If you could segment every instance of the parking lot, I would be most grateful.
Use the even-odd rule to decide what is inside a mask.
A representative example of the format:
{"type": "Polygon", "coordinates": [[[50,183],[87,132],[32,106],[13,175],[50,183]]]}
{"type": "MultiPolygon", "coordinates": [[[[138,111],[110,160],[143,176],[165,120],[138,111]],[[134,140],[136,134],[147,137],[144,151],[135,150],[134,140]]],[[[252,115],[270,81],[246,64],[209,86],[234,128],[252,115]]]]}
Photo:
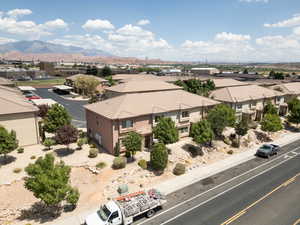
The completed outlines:
{"type": "Polygon", "coordinates": [[[86,102],[88,101],[82,101],[68,100],[57,94],[52,92],[52,90],[47,88],[37,88],[35,92],[38,95],[43,98],[49,98],[64,106],[68,111],[71,115],[73,119],[72,122],[73,125],[79,128],[86,128],[85,116],[85,112],[83,106],[88,103],[86,102]]]}

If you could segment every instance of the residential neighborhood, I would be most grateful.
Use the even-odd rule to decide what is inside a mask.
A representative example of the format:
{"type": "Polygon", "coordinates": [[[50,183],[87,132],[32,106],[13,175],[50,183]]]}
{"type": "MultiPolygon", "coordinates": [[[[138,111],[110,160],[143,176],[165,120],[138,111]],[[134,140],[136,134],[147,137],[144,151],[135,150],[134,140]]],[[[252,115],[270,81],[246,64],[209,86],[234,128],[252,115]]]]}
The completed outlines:
{"type": "Polygon", "coordinates": [[[204,1],[192,0],[188,3],[181,1],[144,2],[135,0],[128,2],[118,1],[96,2],[46,1],[42,4],[31,0],[20,2],[14,0],[3,2],[0,15],[0,225],[233,225],[300,225],[300,62],[300,28],[299,3],[294,0],[282,1],[252,0],[204,1]]]}

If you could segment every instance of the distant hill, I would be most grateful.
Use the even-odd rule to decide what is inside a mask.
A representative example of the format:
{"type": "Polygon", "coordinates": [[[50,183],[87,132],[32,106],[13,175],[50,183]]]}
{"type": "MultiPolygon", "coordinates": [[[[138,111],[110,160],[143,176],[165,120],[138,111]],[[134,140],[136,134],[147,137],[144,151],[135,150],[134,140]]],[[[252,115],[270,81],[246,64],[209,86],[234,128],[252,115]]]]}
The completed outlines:
{"type": "Polygon", "coordinates": [[[36,41],[24,41],[12,42],[5,44],[0,45],[0,53],[17,52],[25,53],[42,54],[52,53],[67,54],[81,54],[85,56],[114,56],[111,54],[101,50],[91,49],[86,49],[74,46],[68,46],[59,44],[55,44],[47,42],[35,40],[36,41]]]}

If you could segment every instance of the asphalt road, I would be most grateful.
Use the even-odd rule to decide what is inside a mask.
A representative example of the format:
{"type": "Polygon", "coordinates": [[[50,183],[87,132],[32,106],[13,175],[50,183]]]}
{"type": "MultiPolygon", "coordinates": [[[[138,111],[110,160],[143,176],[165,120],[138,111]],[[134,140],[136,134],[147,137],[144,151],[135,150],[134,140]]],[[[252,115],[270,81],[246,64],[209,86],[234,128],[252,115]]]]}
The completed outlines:
{"type": "Polygon", "coordinates": [[[233,224],[246,225],[293,225],[299,219],[300,215],[300,149],[298,141],[284,147],[280,155],[271,159],[255,159],[217,175],[205,181],[201,181],[167,197],[169,203],[164,210],[151,219],[139,221],[139,224],[152,225],[223,225],[233,224]],[[230,174],[237,173],[238,169],[242,170],[247,169],[247,170],[230,178],[230,174]],[[205,184],[211,185],[211,188],[206,189],[205,184]],[[294,180],[287,181],[298,174],[294,180]],[[259,162],[255,167],[251,166],[259,162]],[[192,192],[192,196],[188,193],[192,192]],[[213,185],[214,181],[217,184],[213,185]]]}
{"type": "Polygon", "coordinates": [[[80,101],[68,100],[57,94],[52,92],[50,89],[46,88],[37,88],[35,92],[36,92],[36,94],[43,98],[50,98],[54,100],[65,107],[71,115],[73,119],[72,121],[73,125],[79,128],[86,128],[85,113],[83,106],[88,103],[86,102],[88,101],[80,101]]]}

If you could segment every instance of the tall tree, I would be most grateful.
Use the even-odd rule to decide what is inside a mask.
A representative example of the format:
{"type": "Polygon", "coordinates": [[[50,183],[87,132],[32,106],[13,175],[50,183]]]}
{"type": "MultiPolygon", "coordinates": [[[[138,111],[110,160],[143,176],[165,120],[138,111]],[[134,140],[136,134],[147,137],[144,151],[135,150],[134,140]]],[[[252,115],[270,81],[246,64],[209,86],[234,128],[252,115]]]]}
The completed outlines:
{"type": "Polygon", "coordinates": [[[163,143],[156,143],[153,147],[153,148],[150,154],[150,161],[151,167],[155,170],[159,171],[163,171],[167,166],[168,162],[168,153],[166,147],[163,143]]]}
{"type": "Polygon", "coordinates": [[[290,110],[290,114],[288,116],[288,121],[292,123],[296,123],[298,125],[300,122],[300,102],[295,104],[294,104],[292,108],[292,110],[290,110]]]}
{"type": "Polygon", "coordinates": [[[78,131],[74,126],[70,125],[64,125],[58,129],[56,133],[55,140],[58,144],[63,144],[67,146],[67,148],[69,148],[69,144],[76,142],[78,138],[78,131]]]}
{"type": "Polygon", "coordinates": [[[53,104],[55,105],[52,105],[47,114],[44,120],[44,127],[43,125],[44,130],[50,133],[54,133],[61,127],[65,125],[69,125],[71,122],[71,118],[69,114],[66,109],[62,106],[58,104],[53,104]]]}
{"type": "Polygon", "coordinates": [[[203,120],[196,123],[192,124],[190,132],[190,135],[196,143],[200,145],[204,145],[209,143],[213,140],[214,136],[214,134],[211,128],[211,127],[210,123],[206,120],[203,120]]]}
{"type": "Polygon", "coordinates": [[[137,151],[141,151],[142,149],[142,139],[141,135],[135,132],[129,132],[126,137],[122,140],[122,142],[126,149],[127,154],[131,157],[133,157],[136,153],[137,151]]]}
{"type": "Polygon", "coordinates": [[[300,100],[298,98],[294,97],[288,101],[288,108],[291,112],[293,110],[294,106],[299,105],[300,105],[300,100]]]}
{"type": "Polygon", "coordinates": [[[6,158],[7,154],[11,152],[17,148],[18,146],[18,141],[16,138],[16,133],[13,131],[10,132],[5,129],[4,127],[0,126],[0,154],[4,155],[4,158],[6,158]]]}
{"type": "Polygon", "coordinates": [[[164,117],[160,118],[158,123],[153,129],[153,133],[155,138],[156,138],[161,142],[165,144],[169,144],[177,142],[179,139],[179,134],[174,122],[171,118],[167,117],[164,117]]]}
{"type": "Polygon", "coordinates": [[[84,95],[87,96],[93,95],[96,91],[97,86],[101,83],[96,79],[91,77],[89,77],[79,76],[75,81],[74,85],[76,89],[77,89],[79,93],[84,95]]]}
{"type": "Polygon", "coordinates": [[[101,70],[101,76],[106,77],[111,76],[112,75],[112,71],[110,67],[106,66],[101,70]]]}
{"type": "Polygon", "coordinates": [[[216,106],[211,110],[210,110],[207,117],[209,122],[211,125],[213,131],[216,136],[221,137],[222,135],[222,133],[225,127],[230,126],[228,127],[233,127],[235,123],[236,118],[235,117],[235,113],[233,109],[228,106],[224,104],[220,104],[216,106]]]}
{"type": "MultiPolygon", "coordinates": [[[[71,187],[69,182],[71,169],[70,167],[65,165],[62,161],[56,164],[54,156],[50,154],[46,154],[44,158],[39,157],[34,164],[30,163],[25,169],[28,175],[25,179],[25,188],[33,192],[35,197],[42,200],[47,206],[57,206],[61,204],[64,200],[68,200],[69,195],[74,195],[74,193],[79,194],[75,189],[71,187]]],[[[76,199],[70,198],[72,204],[76,204],[76,199]]]]}
{"type": "Polygon", "coordinates": [[[283,129],[282,123],[280,118],[279,115],[275,114],[266,114],[263,119],[261,123],[261,129],[264,131],[271,132],[275,132],[283,129]]]}

